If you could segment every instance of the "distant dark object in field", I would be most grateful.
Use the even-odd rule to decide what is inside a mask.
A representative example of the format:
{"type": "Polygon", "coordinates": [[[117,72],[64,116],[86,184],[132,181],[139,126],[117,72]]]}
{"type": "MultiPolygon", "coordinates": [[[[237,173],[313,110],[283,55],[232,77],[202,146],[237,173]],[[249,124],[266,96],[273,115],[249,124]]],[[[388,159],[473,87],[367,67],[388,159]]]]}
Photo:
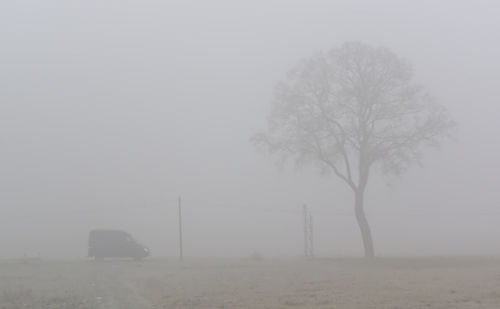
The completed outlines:
{"type": "Polygon", "coordinates": [[[102,260],[105,258],[132,258],[139,260],[150,255],[150,250],[145,246],[135,241],[131,235],[124,231],[118,230],[93,230],[89,232],[88,252],[88,256],[96,259],[94,260],[102,260]]]}
{"type": "Polygon", "coordinates": [[[262,261],[264,259],[262,255],[257,251],[254,251],[254,252],[250,257],[251,260],[258,261],[262,261]]]}

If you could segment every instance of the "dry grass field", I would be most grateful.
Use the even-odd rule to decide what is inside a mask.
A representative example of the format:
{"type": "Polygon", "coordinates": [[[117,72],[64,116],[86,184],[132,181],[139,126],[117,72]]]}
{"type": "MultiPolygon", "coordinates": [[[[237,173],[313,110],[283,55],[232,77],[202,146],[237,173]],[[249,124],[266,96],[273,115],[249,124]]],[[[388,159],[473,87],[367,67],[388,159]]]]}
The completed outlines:
{"type": "Polygon", "coordinates": [[[182,263],[166,260],[147,260],[142,262],[124,261],[107,261],[103,262],[83,261],[48,262],[40,261],[22,262],[6,261],[0,263],[0,309],[34,308],[38,309],[53,308],[81,309],[98,308],[134,309],[151,308],[360,308],[381,308],[385,309],[410,308],[500,308],[500,258],[458,258],[378,258],[373,260],[353,259],[327,259],[305,260],[295,259],[271,260],[187,260],[182,263]]]}

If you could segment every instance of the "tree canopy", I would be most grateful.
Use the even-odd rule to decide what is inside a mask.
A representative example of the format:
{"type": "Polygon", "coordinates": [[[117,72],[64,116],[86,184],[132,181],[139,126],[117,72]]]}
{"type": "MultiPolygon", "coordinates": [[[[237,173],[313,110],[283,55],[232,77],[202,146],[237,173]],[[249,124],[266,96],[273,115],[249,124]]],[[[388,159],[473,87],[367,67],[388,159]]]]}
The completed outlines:
{"type": "MultiPolygon", "coordinates": [[[[423,87],[413,82],[413,71],[410,63],[385,48],[374,47],[358,42],[348,42],[342,46],[300,61],[289,73],[286,79],[276,86],[267,132],[258,134],[253,138],[256,143],[283,157],[293,157],[299,162],[309,162],[317,164],[323,171],[331,171],[352,189],[356,198],[356,213],[359,223],[358,208],[363,212],[363,196],[372,168],[376,167],[385,173],[399,175],[418,157],[423,145],[437,145],[453,131],[454,124],[445,108],[432,100],[423,87]]],[[[372,255],[367,249],[365,243],[365,254],[372,255]]],[[[360,223],[364,240],[366,236],[360,223]]],[[[371,233],[368,228],[369,238],[371,243],[371,233]]]]}

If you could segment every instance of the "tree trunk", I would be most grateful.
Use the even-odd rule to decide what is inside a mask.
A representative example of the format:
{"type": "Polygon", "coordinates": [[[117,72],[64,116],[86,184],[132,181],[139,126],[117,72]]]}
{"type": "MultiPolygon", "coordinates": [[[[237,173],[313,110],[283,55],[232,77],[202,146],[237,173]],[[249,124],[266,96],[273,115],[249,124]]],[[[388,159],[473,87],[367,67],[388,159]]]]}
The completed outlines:
{"type": "Polygon", "coordinates": [[[364,208],[364,193],[361,189],[355,192],[355,211],[356,217],[360,230],[363,242],[364,248],[364,253],[365,257],[374,257],[374,250],[372,237],[370,227],[365,215],[364,208]]]}

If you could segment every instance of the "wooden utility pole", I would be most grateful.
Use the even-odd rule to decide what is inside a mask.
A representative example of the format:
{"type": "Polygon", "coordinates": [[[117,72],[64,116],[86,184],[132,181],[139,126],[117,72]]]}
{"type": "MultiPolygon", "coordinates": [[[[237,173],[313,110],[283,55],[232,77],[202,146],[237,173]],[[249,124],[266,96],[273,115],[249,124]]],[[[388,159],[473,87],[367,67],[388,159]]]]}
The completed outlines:
{"type": "Polygon", "coordinates": [[[303,230],[304,236],[304,256],[307,257],[313,257],[314,255],[314,250],[313,227],[313,218],[312,214],[308,209],[308,207],[305,203],[303,206],[303,224],[304,232],[303,230]]]}
{"type": "Polygon", "coordinates": [[[314,256],[314,245],[313,228],[313,217],[311,213],[309,213],[309,256],[312,257],[314,256]]]}
{"type": "Polygon", "coordinates": [[[303,206],[303,213],[304,227],[303,225],[304,231],[304,256],[307,257],[309,252],[308,245],[309,240],[308,237],[308,211],[307,206],[305,203],[303,206]]]}
{"type": "Polygon", "coordinates": [[[182,225],[182,217],[181,200],[181,196],[179,196],[178,201],[178,217],[179,235],[179,258],[181,262],[183,259],[183,244],[182,225]]]}

